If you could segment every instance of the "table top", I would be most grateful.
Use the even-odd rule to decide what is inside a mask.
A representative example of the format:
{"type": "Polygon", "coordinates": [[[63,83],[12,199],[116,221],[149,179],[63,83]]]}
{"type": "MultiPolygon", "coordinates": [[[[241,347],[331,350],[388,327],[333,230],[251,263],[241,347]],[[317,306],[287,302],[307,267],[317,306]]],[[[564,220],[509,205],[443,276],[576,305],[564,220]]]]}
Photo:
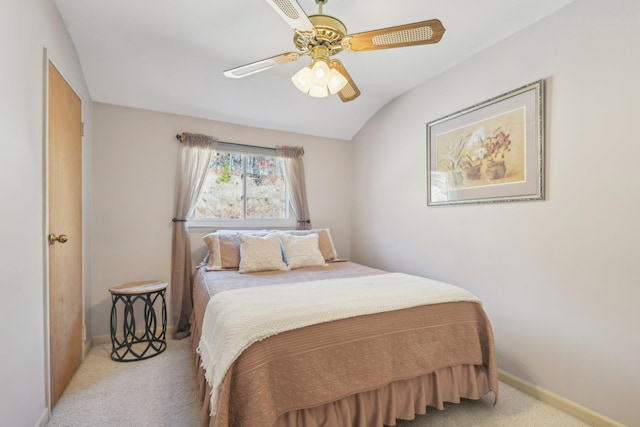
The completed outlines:
{"type": "Polygon", "coordinates": [[[131,295],[148,293],[153,292],[157,292],[167,288],[168,284],[166,282],[156,281],[136,281],[117,285],[110,288],[109,291],[112,294],[116,294],[131,295]]]}

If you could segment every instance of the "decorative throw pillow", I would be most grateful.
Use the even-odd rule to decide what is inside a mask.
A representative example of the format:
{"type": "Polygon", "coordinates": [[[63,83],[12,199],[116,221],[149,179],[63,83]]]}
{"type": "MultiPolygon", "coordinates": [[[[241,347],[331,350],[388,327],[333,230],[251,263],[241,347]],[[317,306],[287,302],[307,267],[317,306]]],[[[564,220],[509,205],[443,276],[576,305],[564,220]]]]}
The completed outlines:
{"type": "Polygon", "coordinates": [[[237,233],[222,233],[218,235],[219,245],[219,249],[221,268],[224,269],[236,269],[239,267],[240,259],[240,242],[237,233]]]}
{"type": "Polygon", "coordinates": [[[270,234],[263,237],[250,235],[241,233],[238,236],[240,243],[240,254],[239,273],[266,271],[287,270],[288,268],[283,259],[281,240],[276,234],[270,234]]]}
{"type": "Polygon", "coordinates": [[[202,237],[207,246],[209,252],[208,257],[207,270],[217,270],[221,269],[221,265],[219,251],[219,242],[217,233],[211,233],[202,237]]]}
{"type": "Polygon", "coordinates": [[[325,260],[319,248],[319,235],[314,233],[304,236],[298,236],[285,233],[278,233],[282,241],[284,256],[289,269],[294,269],[317,266],[326,266],[325,260]]]}
{"type": "Polygon", "coordinates": [[[317,234],[319,238],[319,248],[326,262],[338,260],[338,257],[332,239],[330,229],[326,228],[321,229],[301,230],[288,230],[284,232],[291,235],[304,236],[312,234],[317,234]]]}

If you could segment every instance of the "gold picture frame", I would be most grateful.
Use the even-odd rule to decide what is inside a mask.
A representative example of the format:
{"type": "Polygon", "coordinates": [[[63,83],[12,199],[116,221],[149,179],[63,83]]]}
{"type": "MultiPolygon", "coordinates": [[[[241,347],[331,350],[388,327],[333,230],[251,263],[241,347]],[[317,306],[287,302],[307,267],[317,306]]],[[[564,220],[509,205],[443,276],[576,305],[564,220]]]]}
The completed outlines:
{"type": "Polygon", "coordinates": [[[431,122],[427,124],[427,206],[505,202],[544,199],[544,80],[540,80],[431,122]]]}

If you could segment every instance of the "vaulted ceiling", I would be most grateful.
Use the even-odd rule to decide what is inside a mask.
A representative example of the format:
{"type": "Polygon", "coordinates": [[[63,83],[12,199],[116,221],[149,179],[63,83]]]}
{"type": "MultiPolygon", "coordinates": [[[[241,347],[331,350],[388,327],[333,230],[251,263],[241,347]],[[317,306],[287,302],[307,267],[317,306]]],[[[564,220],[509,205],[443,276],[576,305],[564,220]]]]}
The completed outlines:
{"type": "MultiPolygon", "coordinates": [[[[447,28],[444,37],[437,44],[362,52],[341,51],[338,56],[362,93],[356,100],[344,103],[336,96],[313,98],[299,91],[291,82],[291,76],[311,61],[306,57],[239,79],[229,79],[222,74],[224,70],[294,50],[292,29],[265,0],[54,0],[67,26],[77,50],[91,96],[93,101],[210,119],[251,126],[347,140],[351,140],[369,118],[389,101],[480,51],[525,28],[574,0],[330,0],[323,6],[323,13],[340,19],[346,26],[349,34],[437,18],[447,28]]],[[[314,0],[297,0],[308,16],[319,11],[314,0]]]]}

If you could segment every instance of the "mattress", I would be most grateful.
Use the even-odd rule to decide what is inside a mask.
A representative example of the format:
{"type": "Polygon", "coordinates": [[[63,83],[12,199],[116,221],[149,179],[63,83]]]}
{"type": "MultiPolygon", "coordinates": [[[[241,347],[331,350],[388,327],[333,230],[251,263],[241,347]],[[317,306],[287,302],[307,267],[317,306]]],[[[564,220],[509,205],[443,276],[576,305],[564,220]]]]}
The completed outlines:
{"type": "MultiPolygon", "coordinates": [[[[444,402],[459,402],[461,398],[477,399],[492,391],[497,399],[498,385],[493,336],[489,320],[481,304],[474,302],[446,302],[360,316],[321,323],[283,332],[252,344],[235,361],[228,370],[220,388],[215,416],[211,416],[209,397],[211,390],[205,379],[202,367],[198,372],[203,404],[201,424],[212,426],[371,426],[395,425],[396,419],[413,419],[416,414],[424,413],[428,406],[444,409],[444,402]]],[[[236,271],[207,271],[199,268],[194,277],[194,309],[192,323],[192,339],[196,362],[201,366],[197,351],[205,310],[212,296],[229,290],[289,283],[302,283],[326,279],[379,275],[387,272],[348,262],[337,262],[325,267],[315,267],[289,271],[240,274],[236,271]]]]}

